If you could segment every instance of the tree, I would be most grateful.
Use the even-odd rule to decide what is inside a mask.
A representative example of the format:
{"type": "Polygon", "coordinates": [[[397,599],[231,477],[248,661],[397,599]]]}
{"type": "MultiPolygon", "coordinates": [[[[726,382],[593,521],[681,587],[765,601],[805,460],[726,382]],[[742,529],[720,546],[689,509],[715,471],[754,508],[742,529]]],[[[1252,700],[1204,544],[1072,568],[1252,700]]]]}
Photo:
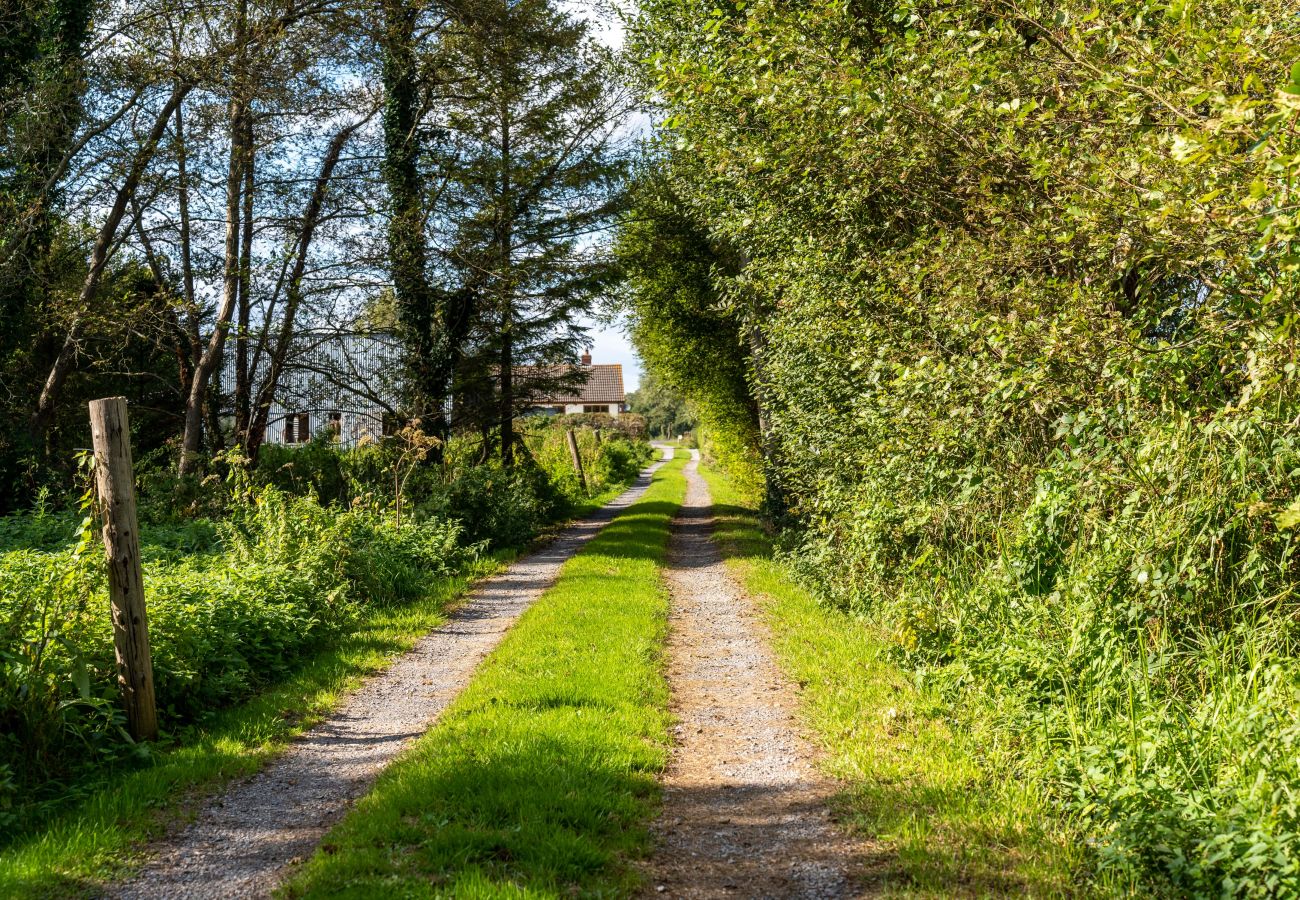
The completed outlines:
{"type": "Polygon", "coordinates": [[[446,122],[450,134],[439,162],[449,181],[442,213],[452,240],[446,254],[452,285],[473,299],[473,319],[462,322],[474,347],[461,371],[460,408],[468,415],[496,421],[502,462],[512,464],[515,452],[514,417],[559,380],[573,377],[561,364],[572,361],[584,336],[574,320],[614,282],[615,269],[597,239],[618,212],[627,164],[618,132],[633,99],[615,77],[613,56],[594,41],[588,23],[546,0],[477,0],[464,6],[458,28],[448,35],[442,60],[457,76],[456,96],[449,101],[446,122]]]}
{"type": "Polygon", "coordinates": [[[676,166],[665,160],[646,165],[637,175],[629,209],[621,220],[615,251],[625,278],[621,298],[631,320],[631,336],[646,366],[649,380],[689,400],[699,423],[708,430],[715,450],[735,469],[753,467],[760,444],[760,411],[752,379],[751,347],[742,318],[724,303],[719,283],[740,266],[737,254],[696,222],[680,192],[690,188],[689,167],[676,166]]]}
{"type": "MultiPolygon", "coordinates": [[[[389,196],[388,258],[398,323],[408,351],[408,390],[412,416],[428,426],[436,437],[446,438],[443,416],[447,387],[443,321],[439,313],[439,295],[431,281],[426,226],[429,217],[419,162],[423,149],[422,137],[419,14],[424,5],[408,0],[380,0],[381,25],[379,42],[382,62],[381,75],[385,94],[383,114],[384,155],[382,169],[389,196]]],[[[433,446],[428,458],[441,461],[442,448],[433,446]]]]}
{"type": "Polygon", "coordinates": [[[693,429],[696,424],[696,418],[691,412],[685,399],[665,384],[654,373],[645,373],[642,378],[638,389],[626,395],[629,411],[644,416],[648,433],[660,437],[673,437],[693,429]]]}

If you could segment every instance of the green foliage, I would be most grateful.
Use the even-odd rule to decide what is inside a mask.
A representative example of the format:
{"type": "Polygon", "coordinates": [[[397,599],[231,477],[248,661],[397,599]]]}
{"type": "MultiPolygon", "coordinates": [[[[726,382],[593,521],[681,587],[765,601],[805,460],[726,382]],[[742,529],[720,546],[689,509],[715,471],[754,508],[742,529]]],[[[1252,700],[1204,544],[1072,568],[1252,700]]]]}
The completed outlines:
{"type": "MultiPolygon", "coordinates": [[[[219,526],[220,539],[200,551],[176,541],[177,530],[164,531],[157,543],[146,529],[144,574],[160,720],[167,731],[198,720],[285,675],[308,654],[332,641],[355,623],[359,605],[403,603],[418,598],[477,552],[462,543],[460,525],[447,519],[395,525],[390,513],[362,506],[344,509],[323,506],[313,497],[291,497],[269,486],[246,494],[219,526]]],[[[56,793],[60,782],[83,769],[133,752],[121,725],[105,588],[90,530],[73,549],[7,551],[0,556],[0,748],[0,761],[26,801],[56,793]]]]}
{"type": "Polygon", "coordinates": [[[724,307],[715,283],[735,264],[728,260],[726,250],[683,210],[681,198],[674,193],[665,169],[653,168],[643,172],[634,190],[632,208],[621,224],[616,249],[626,274],[625,300],[631,319],[633,339],[655,386],[689,399],[701,431],[710,437],[705,449],[729,469],[752,482],[756,478],[759,416],[746,378],[751,366],[750,352],[742,334],[743,324],[734,311],[724,307]]]}
{"type": "MultiPolygon", "coordinates": [[[[493,548],[522,546],[547,525],[563,519],[586,500],[631,481],[654,455],[647,443],[623,433],[613,421],[599,422],[602,436],[598,441],[594,428],[581,426],[577,420],[594,420],[593,416],[522,420],[523,440],[532,463],[507,469],[494,460],[483,462],[469,438],[454,438],[447,448],[446,465],[417,465],[406,480],[406,494],[417,518],[446,517],[461,523],[464,540],[473,543],[485,541],[493,548]],[[574,425],[588,478],[587,493],[581,487],[565,442],[564,427],[574,425]]],[[[296,447],[266,446],[251,477],[255,483],[271,485],[289,493],[314,495],[346,505],[392,505],[395,499],[394,469],[400,462],[403,442],[391,439],[344,451],[323,439],[296,447]]]]}
{"type": "MultiPolygon", "coordinates": [[[[487,548],[519,547],[590,500],[631,481],[652,455],[648,444],[608,432],[599,444],[590,428],[577,432],[589,479],[585,494],[576,479],[560,427],[542,427],[528,433],[534,464],[506,469],[498,463],[474,463],[466,445],[454,441],[447,466],[416,465],[405,484],[406,512],[396,515],[394,468],[406,466],[398,439],[344,451],[321,440],[298,448],[266,447],[257,467],[247,470],[235,455],[221,462],[229,476],[184,484],[187,506],[212,518],[182,519],[174,511],[176,487],[144,475],[142,552],[156,687],[162,725],[169,735],[283,679],[305,660],[343,639],[373,607],[411,603],[437,588],[487,548]]],[[[0,823],[15,804],[25,819],[91,769],[141,754],[124,734],[114,671],[112,640],[99,552],[92,524],[71,510],[55,510],[43,493],[31,514],[0,519],[0,823]]]]}
{"type": "Polygon", "coordinates": [[[761,608],[773,635],[773,648],[786,672],[803,687],[799,695],[804,718],[821,744],[823,765],[841,782],[835,817],[879,848],[873,875],[885,896],[917,897],[994,896],[1060,897],[1101,895],[1127,886],[1121,883],[1083,885],[1076,876],[1088,851],[1080,835],[1052,814],[1051,797],[1020,776],[1022,762],[1002,743],[995,710],[984,697],[967,695],[963,716],[956,722],[936,685],[916,682],[889,632],[847,611],[819,601],[773,553],[773,542],[756,510],[758,495],[743,496],[731,480],[705,468],[717,515],[715,534],[731,570],[761,608]]]}
{"type": "Polygon", "coordinates": [[[573,427],[587,481],[587,490],[585,494],[575,471],[565,435],[565,429],[590,416],[561,416],[527,432],[526,443],[535,465],[545,472],[549,480],[563,496],[565,504],[572,505],[633,480],[639,471],[651,462],[655,452],[644,440],[633,438],[602,422],[599,434],[591,427],[573,427]]]}
{"type": "MultiPolygon", "coordinates": [[[[749,384],[766,419],[764,457],[799,526],[788,538],[790,559],[819,592],[893,635],[896,656],[962,714],[970,697],[991,698],[999,731],[1037,784],[1092,837],[1094,867],[1189,894],[1267,896],[1300,891],[1300,818],[1290,798],[1300,669],[1292,621],[1298,570],[1286,511],[1300,490],[1295,348],[1300,94],[1300,30],[1289,2],[1142,3],[852,2],[698,4],[692,0],[645,0],[633,38],[666,110],[664,182],[676,219],[644,217],[631,225],[631,244],[676,260],[682,218],[726,255],[695,294],[762,338],[750,346],[749,384]]],[[[646,296],[674,297],[681,276],[662,260],[645,264],[646,296]]],[[[646,361],[665,374],[683,366],[649,352],[646,361]]]]}
{"type": "Polygon", "coordinates": [[[689,409],[687,402],[681,395],[664,384],[652,373],[645,373],[638,389],[627,395],[628,405],[631,412],[645,417],[647,430],[651,436],[673,438],[693,430],[696,424],[696,418],[689,409]]]}

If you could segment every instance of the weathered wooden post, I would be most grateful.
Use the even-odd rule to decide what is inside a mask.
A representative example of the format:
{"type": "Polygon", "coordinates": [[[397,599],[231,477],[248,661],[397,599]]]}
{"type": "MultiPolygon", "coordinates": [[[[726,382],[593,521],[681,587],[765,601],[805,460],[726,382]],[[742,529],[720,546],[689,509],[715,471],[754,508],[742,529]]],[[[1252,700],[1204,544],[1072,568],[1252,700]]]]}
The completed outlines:
{"type": "Polygon", "coordinates": [[[566,430],[566,438],[574,466],[579,478],[584,495],[588,493],[588,487],[578,446],[575,434],[571,427],[566,430]]]}
{"type": "Polygon", "coordinates": [[[111,613],[119,684],[124,698],[130,734],[137,740],[157,740],[157,722],[150,645],[143,587],[137,514],[126,400],[122,396],[91,401],[89,407],[94,452],[98,505],[103,521],[103,538],[108,564],[111,613]]]}

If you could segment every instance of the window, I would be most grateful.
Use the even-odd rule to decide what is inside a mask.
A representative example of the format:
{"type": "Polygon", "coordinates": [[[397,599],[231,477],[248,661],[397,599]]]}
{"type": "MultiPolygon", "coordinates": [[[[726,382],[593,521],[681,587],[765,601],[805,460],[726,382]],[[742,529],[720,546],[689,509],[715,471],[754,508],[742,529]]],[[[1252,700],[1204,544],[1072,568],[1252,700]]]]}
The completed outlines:
{"type": "Polygon", "coordinates": [[[588,404],[584,405],[583,412],[586,414],[599,414],[601,413],[608,414],[609,408],[607,404],[595,405],[588,404]]]}
{"type": "Polygon", "coordinates": [[[310,439],[310,418],[307,412],[286,415],[284,419],[284,443],[289,444],[304,443],[310,439]]]}

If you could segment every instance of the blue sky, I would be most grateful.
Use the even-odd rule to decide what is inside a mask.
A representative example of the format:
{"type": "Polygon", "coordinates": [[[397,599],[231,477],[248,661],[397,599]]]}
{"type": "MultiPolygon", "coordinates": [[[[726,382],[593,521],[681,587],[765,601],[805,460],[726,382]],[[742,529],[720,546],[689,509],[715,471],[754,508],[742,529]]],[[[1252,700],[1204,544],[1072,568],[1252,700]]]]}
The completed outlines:
{"type": "Polygon", "coordinates": [[[590,325],[591,343],[591,352],[594,363],[622,363],[625,390],[632,391],[638,387],[642,370],[641,362],[624,331],[622,322],[610,324],[592,321],[590,325]]]}

